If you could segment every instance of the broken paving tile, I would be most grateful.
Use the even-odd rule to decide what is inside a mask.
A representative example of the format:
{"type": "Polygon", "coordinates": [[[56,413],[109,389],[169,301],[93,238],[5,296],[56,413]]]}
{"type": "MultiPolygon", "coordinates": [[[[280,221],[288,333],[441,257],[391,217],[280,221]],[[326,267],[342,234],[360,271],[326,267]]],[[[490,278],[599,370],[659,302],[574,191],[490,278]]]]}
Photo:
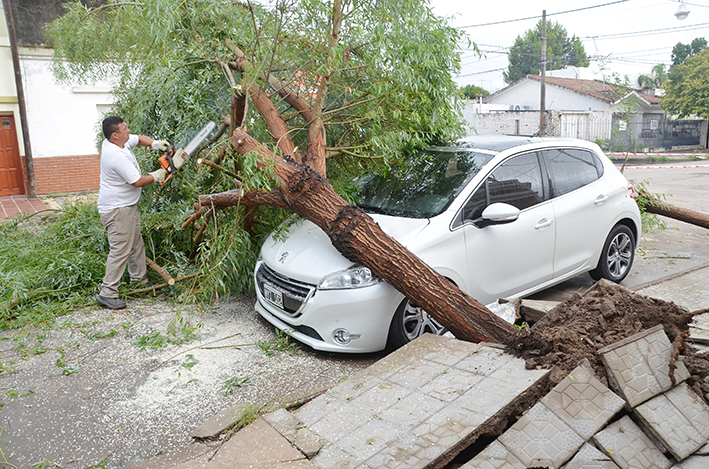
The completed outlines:
{"type": "Polygon", "coordinates": [[[204,422],[196,429],[192,433],[192,438],[204,439],[216,437],[216,436],[239,423],[250,406],[242,403],[238,403],[230,407],[221,411],[204,422]]]}
{"type": "Polygon", "coordinates": [[[295,415],[282,408],[272,412],[268,413],[262,416],[265,421],[267,422],[290,442],[293,443],[295,440],[297,430],[304,427],[304,425],[295,415]]]}
{"type": "Polygon", "coordinates": [[[692,454],[706,443],[707,439],[700,434],[693,425],[672,403],[665,394],[661,394],[638,406],[633,410],[645,426],[677,460],[683,460],[692,454]]]}
{"type": "Polygon", "coordinates": [[[704,314],[698,315],[693,317],[692,323],[689,324],[689,342],[697,342],[705,344],[709,344],[709,312],[704,314]]]}
{"type": "Polygon", "coordinates": [[[343,467],[409,469],[425,467],[433,462],[453,457],[464,448],[463,443],[480,427],[500,413],[521,393],[525,392],[549,374],[549,370],[526,370],[522,359],[506,354],[503,348],[476,344],[427,334],[382,359],[357,377],[342,383],[292,413],[325,444],[312,461],[315,466],[329,469],[343,467]],[[422,357],[438,357],[421,368],[412,365],[422,363],[422,357]],[[445,353],[455,356],[454,360],[445,360],[445,353]],[[452,386],[451,393],[445,389],[448,383],[452,386]]]}
{"type": "Polygon", "coordinates": [[[705,440],[709,440],[709,407],[704,400],[697,395],[685,382],[680,384],[664,394],[669,400],[692,424],[703,437],[705,440]]]}
{"type": "Polygon", "coordinates": [[[584,440],[540,402],[535,405],[512,426],[497,439],[520,460],[529,467],[546,467],[559,468],[575,454],[580,447],[584,444],[584,440]]]}
{"type": "Polygon", "coordinates": [[[591,369],[587,359],[575,369],[541,400],[544,405],[587,441],[599,430],[619,411],[624,407],[625,401],[615,394],[598,380],[591,369]]]}
{"type": "Polygon", "coordinates": [[[501,443],[496,439],[482,451],[464,465],[459,469],[525,469],[528,467],[524,464],[501,443]]]}
{"type": "Polygon", "coordinates": [[[683,461],[676,464],[671,469],[705,469],[709,468],[709,456],[694,455],[688,458],[683,461]]]}
{"type": "Polygon", "coordinates": [[[587,442],[582,447],[574,457],[564,467],[564,469],[619,469],[618,467],[607,454],[603,453],[594,446],[587,442]]]}
{"type": "MultiPolygon", "coordinates": [[[[669,364],[673,348],[661,325],[652,328],[627,338],[609,346],[603,348],[598,351],[609,374],[612,387],[624,397],[632,408],[671,388],[672,384],[669,375],[669,364]]],[[[676,384],[685,380],[690,377],[684,364],[677,361],[674,375],[676,384]]]]}
{"type": "Polygon", "coordinates": [[[620,469],[616,463],[606,454],[601,451],[590,443],[586,442],[579,451],[564,467],[564,469],[620,469]]]}
{"type": "Polygon", "coordinates": [[[621,469],[667,469],[671,468],[671,463],[649,438],[628,416],[625,416],[594,435],[593,439],[599,448],[607,453],[621,469]]]}

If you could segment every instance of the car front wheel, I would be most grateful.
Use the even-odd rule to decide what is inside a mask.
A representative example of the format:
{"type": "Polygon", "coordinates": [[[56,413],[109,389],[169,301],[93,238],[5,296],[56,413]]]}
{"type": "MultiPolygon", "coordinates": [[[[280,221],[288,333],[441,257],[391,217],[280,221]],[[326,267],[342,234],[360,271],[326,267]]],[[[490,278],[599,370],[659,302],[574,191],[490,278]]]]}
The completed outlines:
{"type": "Polygon", "coordinates": [[[420,307],[406,297],[399,306],[392,320],[389,332],[387,346],[391,349],[396,349],[416,339],[425,333],[430,333],[442,336],[448,330],[420,307]]]}
{"type": "Polygon", "coordinates": [[[633,232],[626,225],[616,225],[610,233],[605,241],[597,267],[589,273],[594,280],[599,280],[604,278],[617,283],[621,282],[628,274],[631,268],[634,259],[635,241],[633,232]]]}

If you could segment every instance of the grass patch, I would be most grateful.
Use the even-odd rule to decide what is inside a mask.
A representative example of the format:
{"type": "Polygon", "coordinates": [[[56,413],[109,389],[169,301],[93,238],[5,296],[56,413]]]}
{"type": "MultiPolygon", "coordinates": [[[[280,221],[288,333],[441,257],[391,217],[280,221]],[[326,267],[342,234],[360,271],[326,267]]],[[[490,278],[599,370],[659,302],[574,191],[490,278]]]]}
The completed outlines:
{"type": "Polygon", "coordinates": [[[148,334],[141,336],[134,340],[133,344],[143,350],[147,348],[156,349],[166,347],[169,345],[180,345],[200,338],[196,331],[203,325],[200,323],[194,325],[178,314],[176,317],[171,320],[167,327],[165,332],[162,332],[153,330],[148,334]]]}
{"type": "Polygon", "coordinates": [[[299,344],[290,342],[290,337],[284,332],[278,329],[275,329],[276,337],[268,341],[260,341],[256,344],[265,352],[267,356],[272,356],[277,351],[283,351],[293,356],[300,355],[302,352],[299,344]]]}
{"type": "Polygon", "coordinates": [[[226,380],[224,384],[220,389],[219,392],[223,392],[225,396],[232,395],[237,388],[244,386],[248,386],[254,384],[250,382],[250,377],[245,377],[235,376],[226,380]]]}

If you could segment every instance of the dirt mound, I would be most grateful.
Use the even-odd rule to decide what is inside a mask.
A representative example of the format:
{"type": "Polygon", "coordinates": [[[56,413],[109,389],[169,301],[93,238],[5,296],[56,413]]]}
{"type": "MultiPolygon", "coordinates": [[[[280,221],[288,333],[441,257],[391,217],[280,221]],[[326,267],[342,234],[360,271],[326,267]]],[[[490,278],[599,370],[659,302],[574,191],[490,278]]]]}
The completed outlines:
{"type": "Polygon", "coordinates": [[[563,377],[576,367],[581,360],[588,359],[599,377],[607,379],[607,375],[597,350],[660,324],[675,347],[675,356],[684,363],[691,375],[688,384],[706,400],[709,395],[709,354],[699,354],[690,350],[685,341],[693,315],[708,311],[690,313],[673,303],[640,295],[608,281],[600,281],[582,296],[577,294],[548,312],[543,318],[531,326],[523,329],[507,343],[509,352],[525,359],[527,368],[558,368],[557,376],[563,377]]]}

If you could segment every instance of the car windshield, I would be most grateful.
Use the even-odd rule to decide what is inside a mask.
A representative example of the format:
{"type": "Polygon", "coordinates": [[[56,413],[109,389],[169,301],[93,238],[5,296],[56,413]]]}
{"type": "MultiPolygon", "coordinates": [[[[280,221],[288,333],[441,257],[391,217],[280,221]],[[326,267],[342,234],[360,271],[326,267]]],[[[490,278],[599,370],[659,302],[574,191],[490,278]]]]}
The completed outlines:
{"type": "Polygon", "coordinates": [[[356,202],[359,207],[370,212],[413,218],[428,218],[439,214],[445,210],[464,187],[493,155],[474,151],[469,148],[435,148],[425,150],[408,159],[405,164],[391,168],[387,175],[371,174],[362,178],[361,187],[356,195],[356,202]]]}

